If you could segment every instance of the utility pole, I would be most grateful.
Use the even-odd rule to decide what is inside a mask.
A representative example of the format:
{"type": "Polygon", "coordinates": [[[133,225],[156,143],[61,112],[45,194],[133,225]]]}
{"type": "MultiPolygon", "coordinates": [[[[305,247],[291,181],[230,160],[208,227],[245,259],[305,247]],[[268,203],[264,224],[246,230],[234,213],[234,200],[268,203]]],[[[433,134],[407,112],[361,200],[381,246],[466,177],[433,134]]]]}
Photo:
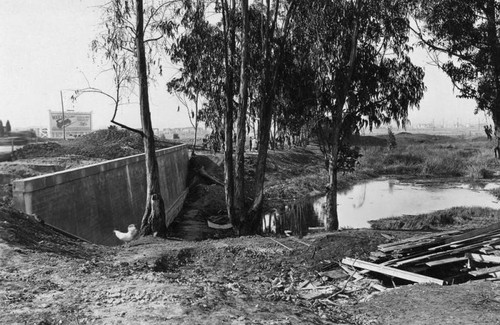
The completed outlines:
{"type": "Polygon", "coordinates": [[[62,89],[60,92],[61,103],[62,109],[62,123],[63,135],[63,139],[66,140],[65,131],[65,120],[64,105],[62,93],[62,89]]]}

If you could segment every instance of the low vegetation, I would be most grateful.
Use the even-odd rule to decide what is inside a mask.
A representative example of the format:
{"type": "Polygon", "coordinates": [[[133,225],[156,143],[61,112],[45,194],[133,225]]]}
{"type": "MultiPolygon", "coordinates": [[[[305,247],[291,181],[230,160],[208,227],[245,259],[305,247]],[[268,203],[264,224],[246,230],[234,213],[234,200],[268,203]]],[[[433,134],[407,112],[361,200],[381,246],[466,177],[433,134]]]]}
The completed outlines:
{"type": "Polygon", "coordinates": [[[371,225],[372,229],[383,230],[448,230],[455,229],[459,230],[484,227],[500,221],[500,211],[488,208],[474,207],[455,207],[450,209],[441,210],[426,214],[414,215],[407,215],[400,217],[394,217],[368,221],[371,225]]]}
{"type": "Polygon", "coordinates": [[[485,139],[462,139],[440,136],[418,135],[411,135],[407,133],[401,133],[396,136],[398,146],[391,150],[381,146],[365,146],[361,143],[363,157],[361,158],[358,171],[379,175],[393,175],[423,177],[461,177],[471,179],[485,179],[494,177],[493,171],[498,164],[494,157],[491,149],[493,145],[485,139]]]}

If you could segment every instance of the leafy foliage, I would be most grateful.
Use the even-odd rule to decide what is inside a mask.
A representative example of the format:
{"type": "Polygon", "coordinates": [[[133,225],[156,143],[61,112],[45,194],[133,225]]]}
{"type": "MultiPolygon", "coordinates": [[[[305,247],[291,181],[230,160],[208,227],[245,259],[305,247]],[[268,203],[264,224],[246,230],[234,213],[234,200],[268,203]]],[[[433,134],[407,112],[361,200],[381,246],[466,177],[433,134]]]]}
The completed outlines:
{"type": "Polygon", "coordinates": [[[420,39],[422,44],[435,53],[443,53],[447,54],[447,60],[441,61],[443,57],[437,56],[435,60],[452,81],[459,92],[459,97],[475,99],[477,104],[476,111],[483,111],[492,115],[497,128],[500,124],[500,36],[498,32],[500,25],[500,2],[493,0],[470,1],[460,0],[430,0],[422,1],[418,14],[418,18],[425,23],[423,27],[417,26],[415,30],[420,39]]]}

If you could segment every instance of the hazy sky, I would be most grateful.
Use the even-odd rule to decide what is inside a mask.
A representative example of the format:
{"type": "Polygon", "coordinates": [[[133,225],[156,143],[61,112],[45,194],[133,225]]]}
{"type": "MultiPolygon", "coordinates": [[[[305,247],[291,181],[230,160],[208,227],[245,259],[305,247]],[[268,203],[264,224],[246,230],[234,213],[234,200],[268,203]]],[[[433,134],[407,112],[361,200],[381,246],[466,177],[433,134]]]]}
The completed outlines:
{"type": "MultiPolygon", "coordinates": [[[[104,69],[93,63],[90,52],[90,43],[97,31],[100,18],[99,6],[108,0],[42,0],[0,0],[0,31],[2,39],[0,47],[0,118],[4,123],[9,120],[14,128],[36,126],[47,127],[49,120],[48,110],[61,110],[60,91],[63,90],[65,109],[73,109],[77,111],[93,111],[93,129],[109,126],[113,111],[113,103],[108,99],[100,95],[84,95],[74,104],[69,98],[73,92],[69,90],[87,87],[86,77],[92,85],[107,91],[112,91],[111,74],[98,74],[104,69]]],[[[425,82],[428,89],[419,111],[411,112],[410,119],[413,124],[435,121],[440,124],[443,120],[485,122],[484,114],[473,115],[474,102],[455,98],[451,84],[445,75],[432,66],[425,66],[426,75],[425,82]]],[[[152,86],[150,97],[153,122],[153,126],[160,128],[190,126],[185,111],[177,112],[178,102],[176,98],[166,92],[164,85],[165,81],[159,81],[156,86],[152,86]]],[[[117,120],[135,127],[140,127],[138,103],[131,103],[120,110],[117,120]]],[[[428,61],[423,50],[415,53],[415,62],[423,66],[428,61]]]]}

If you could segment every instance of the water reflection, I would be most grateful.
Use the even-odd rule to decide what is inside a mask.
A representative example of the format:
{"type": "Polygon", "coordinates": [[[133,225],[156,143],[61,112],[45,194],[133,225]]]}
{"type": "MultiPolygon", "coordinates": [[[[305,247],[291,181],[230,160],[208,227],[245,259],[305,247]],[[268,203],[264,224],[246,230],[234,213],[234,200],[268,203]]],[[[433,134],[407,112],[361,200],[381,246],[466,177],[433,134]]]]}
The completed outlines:
{"type": "MultiPolygon", "coordinates": [[[[500,184],[487,184],[481,188],[468,186],[463,186],[459,184],[429,187],[420,185],[400,182],[396,180],[378,180],[362,184],[355,185],[350,191],[338,194],[338,207],[339,223],[341,227],[364,228],[369,226],[368,221],[389,217],[427,213],[458,206],[472,207],[477,206],[498,209],[500,205],[494,196],[487,192],[487,190],[500,187],[500,184]]],[[[314,201],[314,211],[319,217],[318,222],[324,226],[324,207],[326,200],[324,196],[314,201]]]]}

